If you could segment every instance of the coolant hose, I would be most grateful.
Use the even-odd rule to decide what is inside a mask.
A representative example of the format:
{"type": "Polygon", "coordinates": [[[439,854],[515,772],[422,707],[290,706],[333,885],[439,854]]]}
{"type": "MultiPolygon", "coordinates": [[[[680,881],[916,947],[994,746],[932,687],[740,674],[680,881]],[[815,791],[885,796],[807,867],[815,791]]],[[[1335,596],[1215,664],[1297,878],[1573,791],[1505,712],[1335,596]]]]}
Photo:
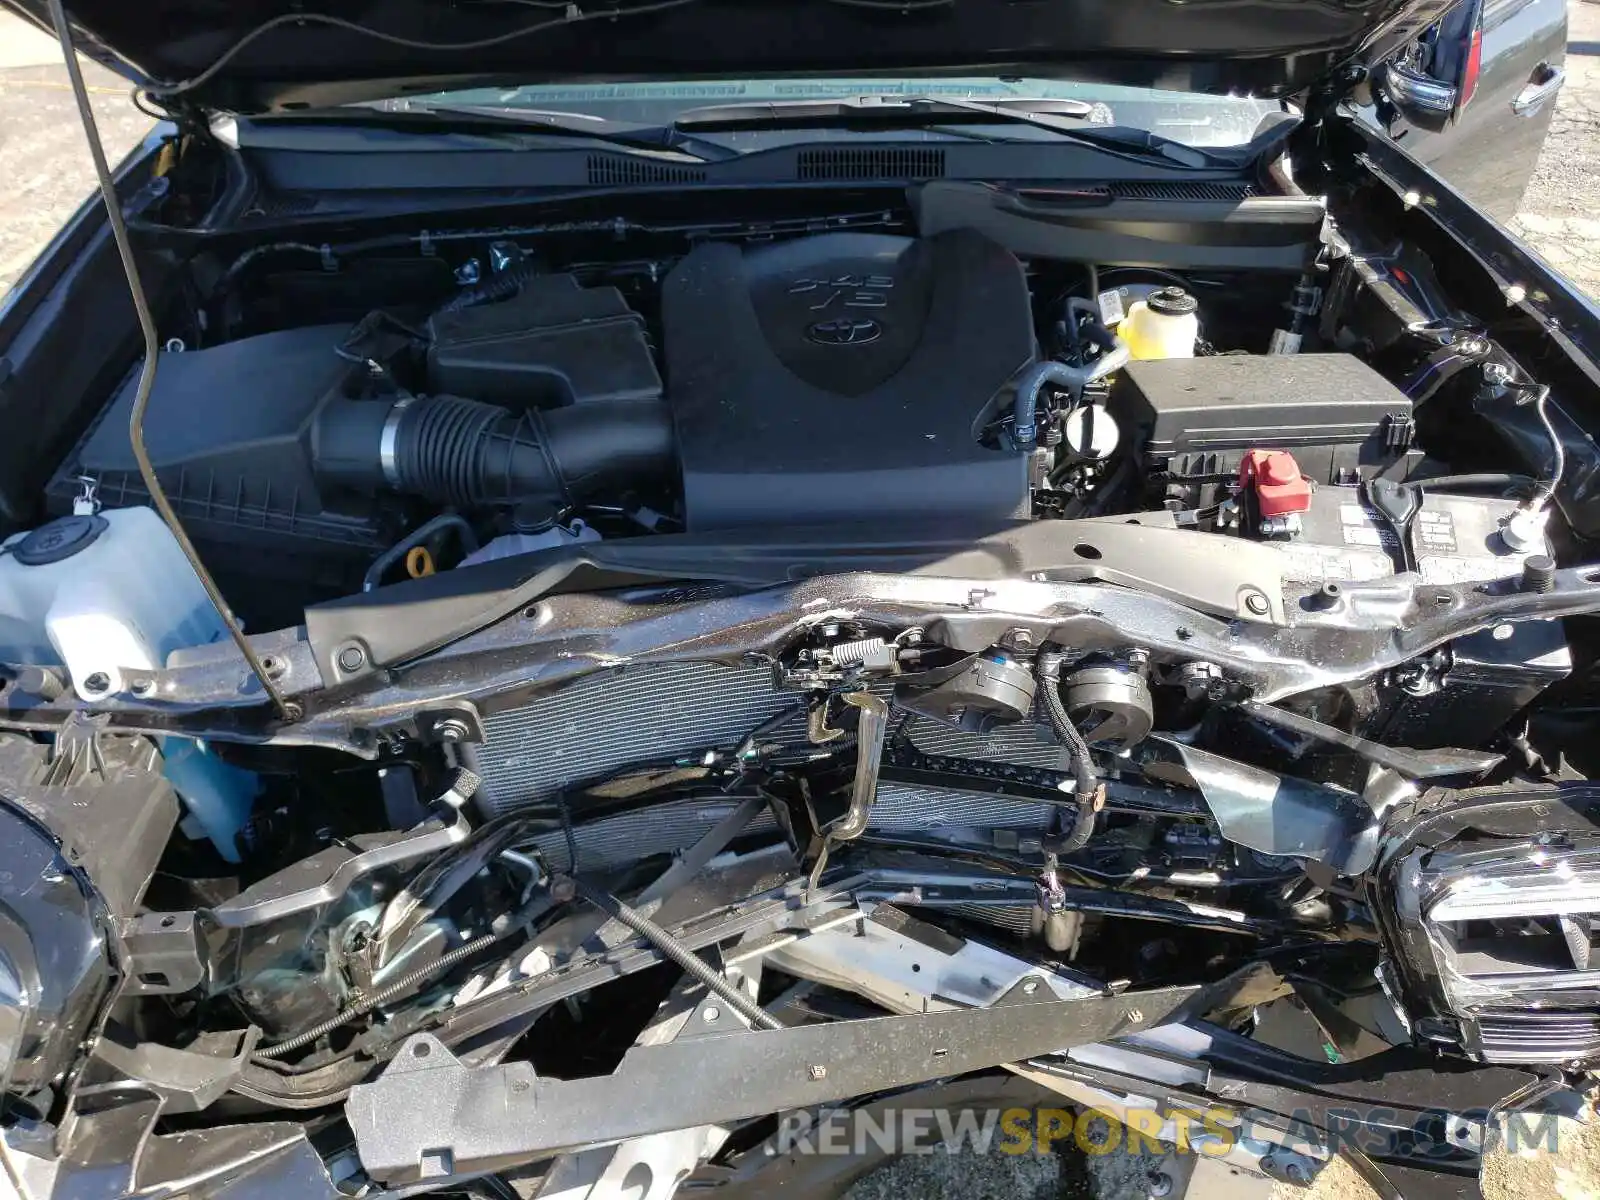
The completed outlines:
{"type": "Polygon", "coordinates": [[[336,401],[319,414],[311,437],[316,474],[322,480],[364,491],[384,487],[447,504],[468,508],[546,498],[571,505],[633,489],[670,474],[675,462],[672,422],[665,406],[652,400],[619,405],[575,405],[544,412],[518,412],[458,396],[406,397],[390,405],[369,401],[336,401]]]}
{"type": "Polygon", "coordinates": [[[669,959],[748,1020],[755,1028],[778,1029],[783,1025],[722,974],[710,966],[676,937],[645,915],[609,893],[575,877],[571,877],[577,895],[646,938],[669,959]]]}
{"type": "Polygon", "coordinates": [[[1060,691],[1060,671],[1063,655],[1046,653],[1039,656],[1038,671],[1047,714],[1055,732],[1067,749],[1074,778],[1074,797],[1077,808],[1076,817],[1071,832],[1059,848],[1059,854],[1072,853],[1086,845],[1092,835],[1097,816],[1098,790],[1089,747],[1082,734],[1073,723],[1060,691]]]}
{"type": "Polygon", "coordinates": [[[1047,360],[1036,364],[1027,370],[1018,381],[1015,398],[1013,438],[1020,449],[1031,450],[1037,445],[1038,435],[1037,413],[1040,393],[1046,384],[1052,384],[1069,392],[1075,401],[1079,398],[1085,385],[1124,367],[1131,358],[1127,345],[1117,338],[1112,348],[1084,366],[1073,366],[1053,360],[1047,360]]]}

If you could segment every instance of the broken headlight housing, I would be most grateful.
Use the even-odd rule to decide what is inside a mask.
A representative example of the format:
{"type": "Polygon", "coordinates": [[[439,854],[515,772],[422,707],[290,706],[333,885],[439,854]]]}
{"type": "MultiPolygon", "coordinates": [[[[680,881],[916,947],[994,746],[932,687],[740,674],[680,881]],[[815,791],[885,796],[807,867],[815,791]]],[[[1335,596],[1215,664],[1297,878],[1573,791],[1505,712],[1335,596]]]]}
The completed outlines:
{"type": "Polygon", "coordinates": [[[1427,1006],[1412,1005],[1415,1033],[1422,1039],[1451,1045],[1485,1062],[1586,1062],[1600,1058],[1600,954],[1592,940],[1600,904],[1600,840],[1593,825],[1600,793],[1586,785],[1534,793],[1497,789],[1426,798],[1386,845],[1378,890],[1390,957],[1387,967],[1408,984],[1407,995],[1427,1006]]]}

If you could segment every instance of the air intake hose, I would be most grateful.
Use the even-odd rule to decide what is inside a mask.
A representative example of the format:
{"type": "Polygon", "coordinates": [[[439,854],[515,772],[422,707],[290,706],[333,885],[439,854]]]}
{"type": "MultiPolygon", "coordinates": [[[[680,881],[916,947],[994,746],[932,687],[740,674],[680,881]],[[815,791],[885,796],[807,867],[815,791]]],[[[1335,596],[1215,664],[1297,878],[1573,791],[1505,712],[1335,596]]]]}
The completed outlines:
{"type": "Polygon", "coordinates": [[[362,490],[385,487],[459,507],[475,507],[545,498],[572,504],[614,495],[668,476],[675,462],[671,420],[664,406],[654,402],[570,407],[519,414],[498,406],[458,397],[405,398],[391,405],[366,401],[337,401],[327,406],[317,419],[311,440],[317,479],[362,490]]]}

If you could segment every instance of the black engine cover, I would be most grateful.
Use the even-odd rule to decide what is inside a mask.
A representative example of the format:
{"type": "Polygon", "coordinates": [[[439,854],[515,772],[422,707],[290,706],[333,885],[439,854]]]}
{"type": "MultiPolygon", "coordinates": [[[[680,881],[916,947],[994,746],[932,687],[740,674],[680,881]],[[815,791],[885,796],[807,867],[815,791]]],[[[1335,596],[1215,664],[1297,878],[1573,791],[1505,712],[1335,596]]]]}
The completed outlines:
{"type": "Polygon", "coordinates": [[[1011,518],[1026,512],[1026,461],[1020,454],[981,447],[978,433],[1010,398],[1009,380],[1034,359],[1030,296],[1021,264],[1010,253],[973,231],[957,230],[924,240],[843,232],[752,249],[724,243],[704,244],[687,255],[664,282],[663,307],[668,387],[681,459],[688,525],[696,531],[754,524],[812,524],[844,519],[1011,518]]]}

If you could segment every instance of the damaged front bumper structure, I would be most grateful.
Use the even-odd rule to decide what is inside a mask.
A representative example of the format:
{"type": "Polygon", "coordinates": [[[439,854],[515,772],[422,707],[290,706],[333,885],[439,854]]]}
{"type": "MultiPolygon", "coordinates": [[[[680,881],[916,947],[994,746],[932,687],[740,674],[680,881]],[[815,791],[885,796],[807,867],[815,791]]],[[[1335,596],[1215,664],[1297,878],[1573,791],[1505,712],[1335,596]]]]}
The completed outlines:
{"type": "MultiPolygon", "coordinates": [[[[633,975],[666,960],[660,945],[587,911],[566,934],[586,948],[557,966],[535,950],[473,996],[432,1014],[412,1013],[360,1036],[342,1057],[289,1067],[263,1052],[162,1062],[148,1047],[129,1047],[144,1086],[93,1068],[77,1081],[73,1123],[56,1135],[19,1123],[7,1131],[3,1157],[23,1196],[181,1195],[227,1200],[464,1189],[492,1172],[540,1195],[621,1197],[641,1179],[675,1182],[695,1172],[736,1131],[777,1112],[816,1130],[847,1116],[852,1098],[891,1093],[909,1106],[972,1102],[989,1094],[974,1074],[1000,1068],[1018,1082],[993,1093],[1011,1104],[1082,1107],[1194,1152],[1167,1168],[1198,1189],[1226,1166],[1231,1187],[1310,1184],[1335,1154],[1344,1156],[1385,1196],[1446,1196],[1474,1186],[1481,1156],[1510,1115],[1570,1111],[1576,1099],[1558,1077],[1506,1066],[1471,1066],[1400,1047],[1357,1062],[1330,1066],[1226,1031],[1239,1014],[1292,994],[1297,965],[1327,946],[1284,929],[1259,963],[1209,984],[1121,991],[1065,969],[1051,969],[926,924],[918,914],[1024,902],[1003,877],[897,856],[892,866],[839,860],[820,881],[787,877],[781,853],[721,857],[705,872],[673,870],[639,900],[674,941],[714,963],[719,983],[753,997],[768,972],[790,982],[765,1008],[782,1028],[757,1028],[718,992],[687,976],[674,988],[613,1072],[588,1078],[541,1078],[527,1061],[500,1061],[536,1016],[604,980],[633,975]],[[302,1124],[238,1124],[187,1134],[157,1124],[198,1094],[226,1091],[283,1107],[313,1109],[341,1101],[354,1144],[330,1143],[302,1124]],[[813,1005],[815,986],[848,991],[891,1015],[866,1016],[813,1005]],[[373,1078],[368,1063],[393,1053],[389,1066],[373,1078]]],[[[704,1184],[761,1195],[771,1179],[729,1169],[704,1184]]],[[[1248,927],[1245,915],[1190,907],[1189,917],[1248,927]]],[[[750,1154],[769,1162],[783,1140],[770,1133],[750,1154]]],[[[689,863],[721,849],[733,830],[725,829],[689,863]]]]}
{"type": "Polygon", "coordinates": [[[1403,1027],[1437,947],[1384,923],[1413,901],[1403,863],[1477,833],[1506,839],[1496,863],[1523,863],[1531,835],[1586,829],[1600,804],[1584,786],[1493,794],[1480,821],[1450,786],[1480,780],[1504,759],[1499,751],[1386,744],[1301,698],[1407,668],[1439,647],[1494,627],[1529,629],[1600,605],[1595,570],[1450,586],[1400,576],[1325,592],[1298,591],[1272,546],[1244,546],[1222,560],[1180,531],[1097,525],[1087,566],[1021,530],[969,551],[1005,577],[848,573],[776,585],[755,560],[738,583],[685,596],[650,550],[583,547],[547,570],[629,573],[633,586],[563,594],[549,573],[478,600],[510,615],[415,658],[416,645],[361,643],[359,672],[338,609],[260,646],[300,719],[260,725],[239,660],[220,645],[181,656],[87,718],[68,697],[6,690],[12,723],[56,735],[48,774],[105,770],[107,748],[173,729],[399,762],[419,744],[463,764],[417,821],[328,843],[227,897],[184,910],[121,906],[113,938],[124,1000],[250,994],[247,1026],[180,1047],[112,1019],[69,1084],[66,1121],[8,1126],[3,1153],[23,1195],[339,1196],[516,1187],[533,1196],[622,1197],[639,1177],[767,1194],[780,1154],[772,1124],[802,1113],[812,1127],[882,1104],[978,1103],[991,1087],[1031,1105],[1098,1110],[1163,1143],[1206,1147],[1172,1172],[1199,1189],[1217,1164],[1259,1183],[1308,1184],[1335,1155],[1349,1159],[1385,1197],[1446,1195],[1471,1186],[1505,1116],[1571,1108],[1563,1057],[1493,1058],[1447,987],[1415,1028],[1403,1027]],[[618,1062],[572,1077],[537,1069],[526,1047],[535,1023],[612,982],[624,993],[664,963],[686,972],[618,1062]],[[303,923],[333,945],[375,885],[374,916],[342,961],[367,970],[329,1018],[271,1026],[263,979],[235,970],[243,952],[303,923]],[[1152,729],[1150,691],[1134,667],[1205,721],[1346,764],[1339,779],[1237,757],[1226,739],[1152,729]],[[1088,974],[1075,957],[1080,930],[1093,920],[1176,937],[1171,968],[1088,974]],[[1243,1036],[1258,1013],[1290,999],[1323,1030],[1346,1026],[1367,1055],[1332,1064],[1243,1036]],[[1102,767],[1089,784],[1034,712],[1035,688],[1091,697],[1102,767]],[[485,919],[468,913],[452,946],[417,968],[393,960],[493,863],[511,868],[485,919]],[[583,729],[589,757],[530,770],[504,757],[518,721],[583,729]],[[640,746],[594,734],[633,726],[638,711],[663,714],[640,746]],[[1099,851],[1127,843],[1140,865],[1111,884],[1099,851]],[[1251,620],[1248,596],[1279,596],[1282,612],[1251,620]],[[184,1120],[201,1111],[237,1121],[188,1131],[184,1120]],[[304,1124],[251,1122],[272,1111],[305,1114],[304,1124]],[[1000,728],[962,720],[985,704],[1000,728]],[[932,742],[917,721],[946,717],[932,742]]]}

